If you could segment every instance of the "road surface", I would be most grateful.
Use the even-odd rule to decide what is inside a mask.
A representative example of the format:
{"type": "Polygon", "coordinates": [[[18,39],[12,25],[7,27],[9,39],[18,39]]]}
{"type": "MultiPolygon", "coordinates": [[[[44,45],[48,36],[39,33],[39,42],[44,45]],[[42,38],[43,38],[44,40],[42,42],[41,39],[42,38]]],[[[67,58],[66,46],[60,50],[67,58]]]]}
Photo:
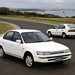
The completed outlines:
{"type": "MultiPolygon", "coordinates": [[[[43,64],[39,64],[37,63],[35,67],[31,68],[26,67],[23,61],[23,60],[16,58],[8,56],[4,57],[6,58],[0,59],[0,75],[75,75],[75,39],[73,38],[68,38],[64,39],[61,37],[53,37],[54,41],[61,43],[67,46],[71,49],[72,53],[72,59],[64,64],[63,65],[56,63],[43,64]]],[[[30,22],[22,21],[8,20],[4,19],[0,19],[2,21],[4,21],[16,24],[20,26],[21,28],[26,29],[36,29],[40,30],[44,33],[46,34],[46,31],[47,29],[52,27],[53,26],[43,24],[30,22]]]]}

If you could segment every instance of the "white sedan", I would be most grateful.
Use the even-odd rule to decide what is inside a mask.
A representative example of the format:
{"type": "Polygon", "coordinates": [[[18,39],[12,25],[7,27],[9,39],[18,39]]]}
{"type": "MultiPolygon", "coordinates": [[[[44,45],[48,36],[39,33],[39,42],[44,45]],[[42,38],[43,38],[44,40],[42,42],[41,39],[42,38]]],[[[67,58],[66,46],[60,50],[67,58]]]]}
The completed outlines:
{"type": "Polygon", "coordinates": [[[55,26],[52,28],[47,30],[47,33],[49,37],[53,35],[58,36],[63,36],[61,37],[66,38],[68,36],[75,36],[75,24],[63,24],[55,26]]]}
{"type": "Polygon", "coordinates": [[[4,57],[5,55],[6,54],[16,57],[23,59],[24,59],[26,65],[29,67],[33,66],[34,62],[47,63],[54,62],[58,62],[62,61],[61,62],[71,59],[71,52],[69,48],[63,45],[50,40],[47,36],[40,31],[38,30],[23,29],[20,29],[16,30],[11,30],[7,32],[1,37],[0,38],[0,57],[4,57]]]}

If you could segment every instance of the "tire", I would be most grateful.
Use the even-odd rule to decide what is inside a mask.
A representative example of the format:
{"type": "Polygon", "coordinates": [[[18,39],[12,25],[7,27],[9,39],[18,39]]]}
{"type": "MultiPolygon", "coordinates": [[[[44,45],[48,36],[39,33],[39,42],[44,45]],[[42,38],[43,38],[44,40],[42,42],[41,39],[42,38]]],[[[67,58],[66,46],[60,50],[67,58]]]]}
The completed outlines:
{"type": "Polygon", "coordinates": [[[51,37],[52,35],[50,31],[48,33],[48,37],[51,37]]]}
{"type": "Polygon", "coordinates": [[[34,61],[32,56],[33,55],[30,54],[26,55],[25,60],[24,58],[26,66],[28,67],[32,67],[34,65],[34,61]]]}
{"type": "Polygon", "coordinates": [[[65,33],[62,33],[62,37],[65,38],[67,37],[65,33]]]}
{"type": "Polygon", "coordinates": [[[0,58],[3,58],[5,54],[2,47],[1,49],[0,47],[0,58]]]}

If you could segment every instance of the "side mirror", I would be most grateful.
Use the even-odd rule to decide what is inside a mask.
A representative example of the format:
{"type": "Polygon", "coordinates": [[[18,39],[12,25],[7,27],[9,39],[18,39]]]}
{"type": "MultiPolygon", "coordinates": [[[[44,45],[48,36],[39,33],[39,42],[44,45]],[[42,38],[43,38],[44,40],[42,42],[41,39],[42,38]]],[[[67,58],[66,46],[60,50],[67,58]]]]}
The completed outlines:
{"type": "Polygon", "coordinates": [[[21,40],[16,40],[16,43],[20,43],[21,45],[21,40]]]}
{"type": "Polygon", "coordinates": [[[51,42],[53,39],[51,36],[50,38],[51,42]]]}

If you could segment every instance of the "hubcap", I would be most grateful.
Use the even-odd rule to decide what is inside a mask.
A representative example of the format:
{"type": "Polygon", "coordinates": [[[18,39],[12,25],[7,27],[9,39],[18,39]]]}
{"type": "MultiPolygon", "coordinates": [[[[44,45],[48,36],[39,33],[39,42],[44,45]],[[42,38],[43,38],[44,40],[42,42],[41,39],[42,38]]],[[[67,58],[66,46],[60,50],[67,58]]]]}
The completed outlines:
{"type": "Polygon", "coordinates": [[[51,35],[50,31],[48,34],[49,38],[51,35]]]}
{"type": "Polygon", "coordinates": [[[0,50],[0,57],[3,57],[3,51],[1,47],[0,50]]]}
{"type": "Polygon", "coordinates": [[[65,36],[67,35],[63,34],[63,38],[67,37],[65,36]]]}
{"type": "Polygon", "coordinates": [[[31,67],[33,63],[32,57],[31,56],[27,56],[26,59],[26,65],[29,67],[31,67]]]}

